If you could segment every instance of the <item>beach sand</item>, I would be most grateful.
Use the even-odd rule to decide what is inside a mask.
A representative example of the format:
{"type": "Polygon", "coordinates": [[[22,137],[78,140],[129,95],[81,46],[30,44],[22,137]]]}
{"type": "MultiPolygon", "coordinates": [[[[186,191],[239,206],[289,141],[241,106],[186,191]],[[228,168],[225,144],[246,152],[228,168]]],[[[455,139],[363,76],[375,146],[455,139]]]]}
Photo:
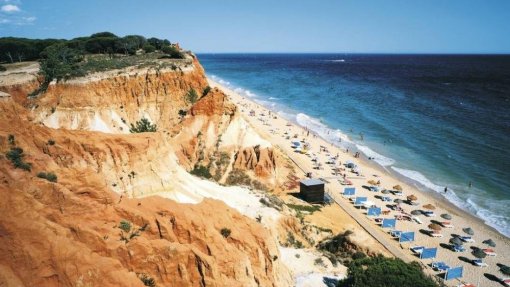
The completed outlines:
{"type": "MultiPolygon", "coordinates": [[[[369,160],[365,158],[354,158],[354,154],[331,144],[310,132],[308,137],[305,128],[287,120],[266,108],[209,79],[210,85],[222,89],[238,107],[242,115],[262,137],[284,153],[297,164],[303,175],[307,172],[312,172],[313,177],[327,180],[326,190],[338,205],[342,206],[337,212],[344,212],[344,216],[350,216],[364,229],[385,247],[393,255],[409,262],[414,260],[420,262],[425,266],[433,261],[443,261],[451,267],[464,266],[464,277],[459,280],[446,281],[447,285],[455,286],[461,282],[466,282],[481,286],[502,286],[494,278],[505,277],[500,273],[498,264],[510,265],[510,240],[485,224],[478,218],[461,210],[437,194],[420,190],[416,187],[395,176],[369,160]],[[385,210],[389,210],[386,206],[389,202],[383,202],[375,196],[385,195],[378,192],[371,192],[362,186],[368,186],[367,180],[379,181],[382,189],[390,189],[397,184],[403,187],[403,196],[399,197],[389,194],[392,199],[399,198],[405,200],[407,195],[413,194],[418,197],[419,206],[412,206],[405,203],[400,206],[408,213],[417,209],[425,210],[422,206],[426,204],[431,204],[435,206],[435,217],[418,216],[423,223],[419,224],[408,221],[397,221],[397,230],[415,232],[415,242],[402,244],[390,236],[388,232],[377,225],[373,219],[366,216],[366,210],[356,208],[345,198],[341,194],[346,186],[341,185],[342,176],[334,173],[333,166],[326,164],[327,158],[338,155],[339,161],[343,164],[347,161],[353,161],[361,171],[360,177],[346,169],[346,178],[352,182],[350,186],[356,188],[356,196],[365,196],[376,205],[385,210]],[[466,252],[456,253],[444,247],[454,234],[464,236],[463,228],[470,227],[475,231],[473,237],[475,243],[465,243],[466,252]],[[483,261],[487,263],[489,267],[476,267],[469,261],[476,258],[471,254],[473,247],[484,248],[490,248],[481,241],[492,238],[496,243],[495,251],[497,256],[487,256],[483,261]],[[440,232],[443,238],[434,238],[423,232],[429,231],[428,225],[434,221],[448,221],[438,216],[444,213],[452,214],[453,219],[449,220],[455,228],[443,228],[440,232]],[[437,258],[421,260],[410,251],[409,246],[438,247],[437,258]],[[291,141],[300,141],[303,139],[310,144],[309,155],[295,152],[291,145],[291,141]],[[313,156],[323,165],[321,170],[314,169],[313,156]],[[327,147],[328,152],[320,151],[321,146],[327,147]],[[251,110],[255,111],[255,116],[249,114],[251,110]],[[291,138],[286,138],[285,131],[291,138]],[[297,134],[297,138],[292,137],[297,134]]],[[[424,270],[430,274],[435,275],[440,274],[428,267],[424,270]]],[[[390,214],[380,217],[393,218],[398,211],[391,211],[390,214]]]]}

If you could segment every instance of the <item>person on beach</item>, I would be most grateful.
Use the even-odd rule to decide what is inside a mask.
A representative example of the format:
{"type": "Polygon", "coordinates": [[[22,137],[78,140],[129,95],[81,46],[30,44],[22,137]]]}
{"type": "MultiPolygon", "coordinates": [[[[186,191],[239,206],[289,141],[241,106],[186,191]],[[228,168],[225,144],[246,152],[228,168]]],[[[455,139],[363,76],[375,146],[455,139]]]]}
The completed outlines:
{"type": "Polygon", "coordinates": [[[448,189],[446,186],[444,189],[444,193],[447,193],[448,189]]]}
{"type": "Polygon", "coordinates": [[[472,186],[472,182],[470,180],[468,185],[470,189],[472,186]]]}

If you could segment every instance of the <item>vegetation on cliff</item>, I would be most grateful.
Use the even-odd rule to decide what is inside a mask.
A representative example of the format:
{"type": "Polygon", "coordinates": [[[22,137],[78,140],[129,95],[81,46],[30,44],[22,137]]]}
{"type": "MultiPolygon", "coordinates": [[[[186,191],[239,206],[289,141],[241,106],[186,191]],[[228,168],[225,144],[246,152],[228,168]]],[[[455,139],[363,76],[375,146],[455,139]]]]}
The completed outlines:
{"type": "Polygon", "coordinates": [[[156,132],[157,130],[157,126],[156,124],[152,124],[148,119],[144,118],[143,118],[139,121],[137,121],[135,125],[131,124],[130,132],[133,133],[153,132],[156,132]]]}
{"type": "Polygon", "coordinates": [[[109,32],[100,32],[87,37],[80,37],[69,40],[59,39],[33,39],[6,37],[0,39],[0,62],[12,63],[33,60],[38,60],[40,64],[40,73],[43,79],[39,88],[32,92],[30,96],[34,96],[46,90],[50,82],[54,80],[60,81],[94,72],[122,68],[135,65],[146,64],[149,60],[160,59],[185,59],[184,55],[177,46],[171,45],[170,41],[165,39],[151,38],[147,39],[139,35],[130,35],[123,37],[119,37],[109,32]],[[140,55],[150,54],[150,57],[144,57],[140,55]]]}
{"type": "Polygon", "coordinates": [[[115,54],[134,55],[138,50],[142,49],[148,52],[159,50],[174,58],[182,58],[180,51],[171,45],[170,41],[166,39],[150,38],[146,38],[140,35],[129,35],[121,37],[109,32],[101,32],[84,37],[80,37],[69,40],[61,39],[33,39],[9,37],[0,38],[0,62],[6,62],[11,63],[15,62],[39,60],[43,57],[41,53],[49,47],[57,45],[62,45],[79,53],[84,54],[108,54],[112,56],[115,54]]]}

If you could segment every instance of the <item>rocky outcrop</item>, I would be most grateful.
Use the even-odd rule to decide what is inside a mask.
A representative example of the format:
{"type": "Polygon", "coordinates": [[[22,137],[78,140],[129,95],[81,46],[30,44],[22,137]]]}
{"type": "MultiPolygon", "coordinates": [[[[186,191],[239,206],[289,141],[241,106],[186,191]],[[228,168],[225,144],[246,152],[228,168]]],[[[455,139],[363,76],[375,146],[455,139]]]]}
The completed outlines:
{"type": "MultiPolygon", "coordinates": [[[[141,277],[154,279],[158,286],[291,286],[291,280],[285,268],[278,259],[276,243],[265,228],[219,201],[204,200],[197,204],[182,204],[156,196],[137,198],[127,197],[120,186],[130,183],[135,196],[140,190],[161,189],[173,186],[176,192],[183,188],[181,176],[185,173],[172,156],[172,151],[160,132],[135,135],[114,135],[85,131],[56,130],[32,123],[25,109],[11,101],[0,101],[0,206],[3,215],[0,221],[0,285],[14,286],[143,286],[141,277]],[[14,147],[23,148],[22,160],[32,165],[30,171],[14,168],[12,160],[5,155],[14,147]],[[35,176],[42,171],[55,173],[59,178],[56,183],[35,176]],[[132,228],[121,230],[121,221],[129,222],[132,228]],[[164,170],[170,173],[166,184],[164,170]],[[222,234],[222,229],[231,231],[222,234]]],[[[186,180],[194,180],[190,175],[186,180]]]]}
{"type": "Polygon", "coordinates": [[[192,116],[205,116],[209,117],[226,115],[230,117],[234,116],[236,112],[236,106],[230,102],[223,92],[216,88],[214,88],[208,93],[206,97],[201,98],[197,103],[192,106],[190,112],[192,116]]]}
{"type": "Polygon", "coordinates": [[[275,155],[272,148],[261,148],[258,145],[254,147],[248,147],[241,150],[236,153],[235,157],[235,161],[233,166],[235,169],[248,170],[254,170],[256,177],[266,177],[273,174],[276,166],[276,162],[275,155]]]}
{"type": "Polygon", "coordinates": [[[153,123],[157,124],[160,130],[171,131],[180,121],[179,110],[187,110],[191,104],[187,96],[188,92],[195,90],[199,95],[207,85],[206,79],[202,68],[196,59],[192,62],[184,61],[176,68],[156,68],[152,67],[142,68],[132,67],[117,71],[94,74],[89,76],[51,85],[41,98],[34,100],[32,103],[35,120],[49,127],[76,130],[82,130],[99,131],[107,133],[129,133],[129,126],[142,118],[147,118],[153,123]]]}

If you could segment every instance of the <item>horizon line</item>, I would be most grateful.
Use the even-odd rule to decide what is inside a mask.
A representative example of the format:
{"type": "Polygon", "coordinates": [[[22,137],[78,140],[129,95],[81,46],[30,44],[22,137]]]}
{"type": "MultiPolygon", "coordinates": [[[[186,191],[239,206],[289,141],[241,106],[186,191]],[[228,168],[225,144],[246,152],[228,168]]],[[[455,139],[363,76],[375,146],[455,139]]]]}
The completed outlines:
{"type": "Polygon", "coordinates": [[[197,52],[189,50],[196,54],[334,54],[369,55],[469,55],[492,56],[510,56],[510,52],[495,53],[487,52],[424,52],[307,52],[309,51],[301,52],[269,52],[265,51],[257,52],[252,51],[248,52],[243,52],[239,51],[235,52],[230,51],[228,52],[215,52],[203,51],[197,52]]]}

